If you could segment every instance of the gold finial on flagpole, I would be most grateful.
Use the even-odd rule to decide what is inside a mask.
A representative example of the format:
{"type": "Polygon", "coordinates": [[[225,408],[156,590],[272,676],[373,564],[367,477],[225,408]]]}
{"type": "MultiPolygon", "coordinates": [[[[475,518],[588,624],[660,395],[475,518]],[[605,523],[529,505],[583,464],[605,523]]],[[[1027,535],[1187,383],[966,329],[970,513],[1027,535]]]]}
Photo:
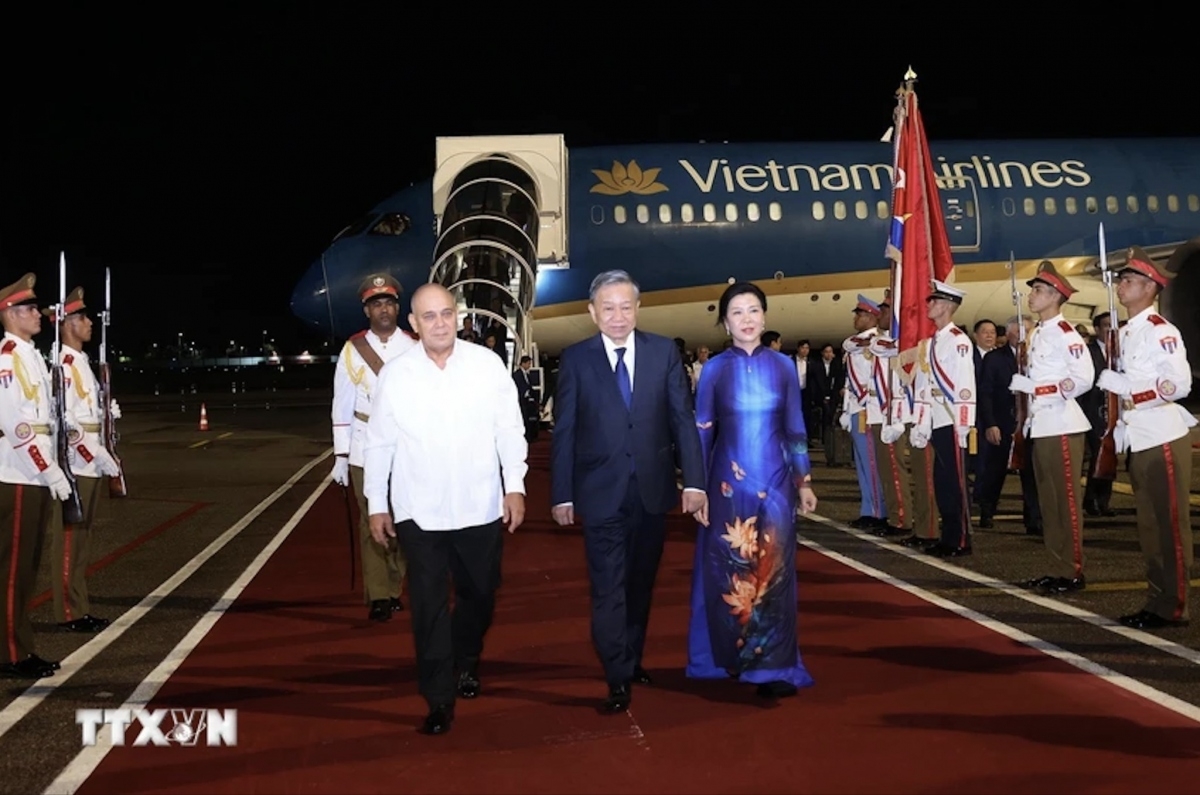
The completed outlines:
{"type": "Polygon", "coordinates": [[[905,80],[910,82],[915,80],[917,78],[917,74],[912,69],[910,64],[907,70],[904,77],[905,80]]]}

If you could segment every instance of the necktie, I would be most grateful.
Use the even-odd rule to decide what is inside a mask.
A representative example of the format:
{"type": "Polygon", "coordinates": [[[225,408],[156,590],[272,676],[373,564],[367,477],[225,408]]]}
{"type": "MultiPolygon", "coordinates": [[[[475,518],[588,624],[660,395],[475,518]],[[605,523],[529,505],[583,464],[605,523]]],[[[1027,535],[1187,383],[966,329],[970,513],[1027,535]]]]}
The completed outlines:
{"type": "Polygon", "coordinates": [[[617,384],[627,408],[631,408],[632,393],[629,372],[624,361],[624,354],[627,348],[621,347],[615,349],[617,356],[617,362],[615,373],[617,380],[617,384]]]}

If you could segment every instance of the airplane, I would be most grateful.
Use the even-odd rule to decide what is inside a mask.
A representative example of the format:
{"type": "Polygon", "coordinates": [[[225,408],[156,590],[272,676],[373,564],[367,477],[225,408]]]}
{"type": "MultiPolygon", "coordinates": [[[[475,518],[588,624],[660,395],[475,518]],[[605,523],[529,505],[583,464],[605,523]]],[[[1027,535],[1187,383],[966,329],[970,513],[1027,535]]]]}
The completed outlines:
{"type": "MultiPolygon", "coordinates": [[[[440,139],[434,178],[398,191],[340,232],[293,289],[292,312],[309,326],[340,338],[365,327],[357,286],[371,272],[388,271],[410,291],[423,282],[438,281],[452,288],[463,312],[502,320],[517,351],[551,355],[596,331],[586,309],[590,283],[599,272],[616,268],[627,270],[640,286],[639,327],[719,350],[725,336],[715,317],[718,297],[733,280],[755,281],[768,296],[767,327],[781,332],[791,348],[799,338],[837,344],[852,332],[851,310],[860,292],[879,301],[891,278],[884,252],[890,221],[892,145],[881,143],[715,143],[608,146],[566,150],[559,136],[488,137],[440,139]]],[[[1098,266],[1098,225],[1104,222],[1109,266],[1120,267],[1126,247],[1135,243],[1179,273],[1160,299],[1159,311],[1179,326],[1190,351],[1195,377],[1200,371],[1200,138],[929,141],[955,266],[953,280],[967,295],[954,320],[968,328],[985,317],[1001,325],[1014,313],[1008,263],[1012,253],[1020,293],[1042,259],[1049,259],[1079,290],[1063,309],[1069,322],[1086,324],[1110,304],[1098,266]]]]}

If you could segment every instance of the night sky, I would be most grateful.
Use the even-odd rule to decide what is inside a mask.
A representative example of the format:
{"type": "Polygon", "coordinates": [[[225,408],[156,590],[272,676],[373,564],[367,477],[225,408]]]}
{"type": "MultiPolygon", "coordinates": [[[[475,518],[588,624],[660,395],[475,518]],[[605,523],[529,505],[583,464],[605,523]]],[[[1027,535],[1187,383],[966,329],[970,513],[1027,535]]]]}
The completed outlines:
{"type": "Polygon", "coordinates": [[[852,20],[750,15],[740,23],[687,5],[670,17],[567,11],[567,3],[542,19],[527,6],[480,6],[489,13],[436,19],[413,4],[255,4],[161,5],[133,11],[109,3],[40,8],[5,26],[6,139],[0,221],[0,276],[6,284],[33,270],[43,300],[57,297],[57,251],[67,250],[70,286],[82,282],[94,308],[101,308],[103,267],[114,271],[113,344],[128,351],[173,341],[180,330],[203,345],[256,344],[266,328],[288,354],[317,343],[287,309],[294,282],[342,227],[394,191],[431,175],[435,136],[562,132],[569,147],[656,141],[878,140],[890,122],[894,91],[910,62],[919,75],[917,88],[930,138],[1200,136],[1200,73],[1193,42],[1170,40],[1170,19],[1149,23],[1091,15],[1059,30],[1046,22],[958,22],[905,35],[903,28],[852,20]],[[1110,30],[1096,37],[1079,30],[1091,20],[1110,30]],[[527,28],[513,23],[519,12],[540,20],[527,28]]]}

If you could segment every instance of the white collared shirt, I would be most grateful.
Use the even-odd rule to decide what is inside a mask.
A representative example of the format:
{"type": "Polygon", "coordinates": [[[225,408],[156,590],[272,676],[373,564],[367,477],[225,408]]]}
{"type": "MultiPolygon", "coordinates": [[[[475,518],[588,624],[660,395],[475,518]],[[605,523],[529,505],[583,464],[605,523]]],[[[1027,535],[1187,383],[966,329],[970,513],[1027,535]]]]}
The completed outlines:
{"type": "Polygon", "coordinates": [[[617,365],[616,347],[621,347],[625,348],[623,360],[629,373],[631,391],[634,382],[635,372],[635,347],[634,343],[635,332],[631,331],[624,345],[618,346],[610,338],[603,334],[601,336],[611,369],[615,373],[617,365]]]}
{"type": "Polygon", "coordinates": [[[393,521],[412,520],[425,531],[455,530],[487,524],[502,516],[504,493],[525,493],[528,446],[515,384],[504,362],[491,350],[457,339],[443,369],[437,366],[420,343],[383,366],[376,386],[364,446],[364,492],[370,514],[389,513],[389,486],[393,521]]]}

